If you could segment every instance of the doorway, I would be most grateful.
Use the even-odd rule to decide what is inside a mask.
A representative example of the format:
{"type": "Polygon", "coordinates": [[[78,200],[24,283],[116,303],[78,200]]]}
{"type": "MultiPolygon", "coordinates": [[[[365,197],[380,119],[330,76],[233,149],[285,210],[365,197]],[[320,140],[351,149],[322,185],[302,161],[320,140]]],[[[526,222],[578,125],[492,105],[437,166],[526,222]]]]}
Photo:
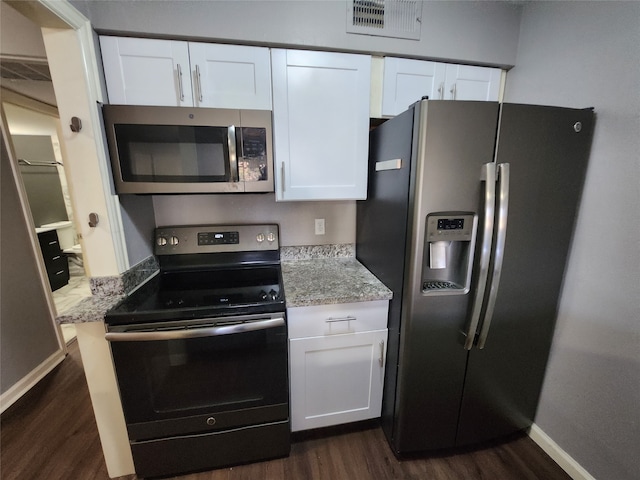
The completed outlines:
{"type": "MultiPolygon", "coordinates": [[[[16,156],[38,240],[49,242],[51,236],[56,237],[59,249],[50,254],[41,248],[55,306],[58,316],[84,298],[91,295],[88,278],[85,271],[81,243],[76,232],[71,198],[72,192],[69,188],[64,167],[64,156],[59,141],[61,124],[59,118],[40,27],[2,1],[3,28],[19,28],[19,34],[9,32],[2,38],[0,55],[2,95],[2,108],[16,156]]],[[[71,325],[62,325],[62,333],[66,344],[76,339],[75,327],[71,325]]]]}

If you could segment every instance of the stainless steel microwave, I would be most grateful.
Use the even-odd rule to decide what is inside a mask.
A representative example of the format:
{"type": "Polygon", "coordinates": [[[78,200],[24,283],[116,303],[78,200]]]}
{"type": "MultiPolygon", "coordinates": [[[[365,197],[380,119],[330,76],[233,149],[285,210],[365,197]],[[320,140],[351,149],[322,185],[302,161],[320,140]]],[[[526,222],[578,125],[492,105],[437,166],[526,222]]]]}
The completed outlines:
{"type": "Polygon", "coordinates": [[[272,144],[272,118],[271,111],[122,105],[103,105],[102,109],[116,192],[122,194],[212,193],[270,192],[274,190],[272,144]]]}

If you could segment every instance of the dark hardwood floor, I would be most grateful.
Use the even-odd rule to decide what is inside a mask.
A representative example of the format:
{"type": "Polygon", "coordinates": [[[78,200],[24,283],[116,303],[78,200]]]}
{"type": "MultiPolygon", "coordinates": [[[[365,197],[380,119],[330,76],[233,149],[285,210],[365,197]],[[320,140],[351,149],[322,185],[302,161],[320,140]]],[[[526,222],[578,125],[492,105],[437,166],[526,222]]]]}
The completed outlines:
{"type": "MultiPolygon", "coordinates": [[[[336,480],[389,479],[452,480],[571,480],[565,472],[525,435],[520,435],[503,442],[463,451],[433,453],[422,457],[398,460],[393,456],[379,427],[373,422],[296,434],[288,458],[174,477],[182,480],[327,479],[336,480]]],[[[1,479],[96,480],[108,479],[77,344],[72,343],[66,360],[35,387],[2,415],[0,426],[0,475],[1,479]]],[[[132,475],[120,478],[130,480],[138,477],[132,475]]]]}

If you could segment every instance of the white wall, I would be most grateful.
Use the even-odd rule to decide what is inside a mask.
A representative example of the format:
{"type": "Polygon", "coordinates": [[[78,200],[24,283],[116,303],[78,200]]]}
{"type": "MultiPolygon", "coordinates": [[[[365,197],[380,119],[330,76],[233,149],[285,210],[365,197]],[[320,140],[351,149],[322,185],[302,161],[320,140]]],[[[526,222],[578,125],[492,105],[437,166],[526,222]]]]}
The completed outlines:
{"type": "Polygon", "coordinates": [[[553,104],[574,107],[595,107],[596,125],[589,167],[561,301],[557,328],[536,422],[548,435],[596,478],[623,480],[637,479],[640,471],[640,417],[638,410],[640,403],[640,94],[640,2],[531,2],[524,7],[516,67],[508,73],[505,100],[513,102],[553,104]]]}
{"type": "Polygon", "coordinates": [[[0,3],[0,42],[2,54],[9,57],[32,58],[46,61],[46,56],[45,49],[40,29],[36,24],[26,18],[11,7],[3,2],[0,3]]]}

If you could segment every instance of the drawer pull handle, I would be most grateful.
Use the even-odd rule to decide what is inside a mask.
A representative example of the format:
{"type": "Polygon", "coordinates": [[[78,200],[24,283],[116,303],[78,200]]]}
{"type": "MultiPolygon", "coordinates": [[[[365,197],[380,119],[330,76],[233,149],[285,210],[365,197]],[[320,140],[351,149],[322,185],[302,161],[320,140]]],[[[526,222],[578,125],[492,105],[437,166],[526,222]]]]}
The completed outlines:
{"type": "Polygon", "coordinates": [[[326,323],[342,322],[347,321],[352,321],[357,320],[357,318],[352,316],[348,316],[344,317],[336,318],[330,317],[326,319],[326,323]]]}
{"type": "Polygon", "coordinates": [[[54,245],[58,243],[55,239],[54,241],[51,241],[47,243],[50,245],[54,245]]]}
{"type": "Polygon", "coordinates": [[[60,275],[64,273],[64,270],[63,270],[56,272],[55,275],[60,275]]]}
{"type": "Polygon", "coordinates": [[[59,255],[56,256],[51,259],[54,261],[62,257],[59,255]]]}

